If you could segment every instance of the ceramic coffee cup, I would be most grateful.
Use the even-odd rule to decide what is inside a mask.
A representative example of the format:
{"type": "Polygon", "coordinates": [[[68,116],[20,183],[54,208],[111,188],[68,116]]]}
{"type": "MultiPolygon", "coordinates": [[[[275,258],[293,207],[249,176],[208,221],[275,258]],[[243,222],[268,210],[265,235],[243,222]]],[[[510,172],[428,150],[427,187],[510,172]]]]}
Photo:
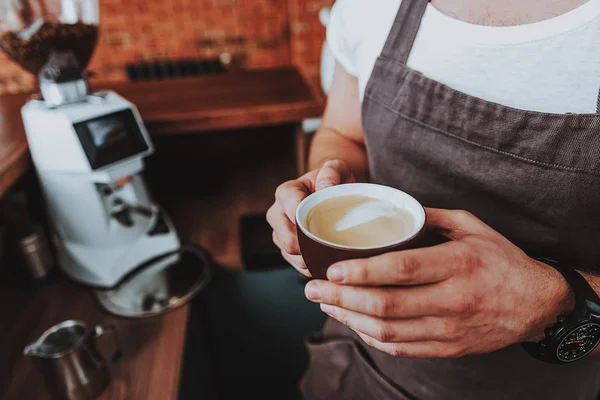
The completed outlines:
{"type": "Polygon", "coordinates": [[[425,231],[426,214],[424,208],[418,201],[408,194],[399,190],[389,187],[375,184],[361,183],[353,183],[334,186],[311,194],[300,203],[296,211],[296,226],[301,253],[308,268],[314,279],[326,279],[326,274],[328,267],[337,262],[350,259],[368,258],[388,252],[396,251],[418,247],[425,231]],[[306,220],[312,208],[326,200],[347,195],[359,195],[388,201],[397,207],[410,213],[414,220],[414,229],[408,234],[394,242],[380,246],[371,247],[346,246],[333,243],[318,237],[309,231],[306,225],[306,220]]]}

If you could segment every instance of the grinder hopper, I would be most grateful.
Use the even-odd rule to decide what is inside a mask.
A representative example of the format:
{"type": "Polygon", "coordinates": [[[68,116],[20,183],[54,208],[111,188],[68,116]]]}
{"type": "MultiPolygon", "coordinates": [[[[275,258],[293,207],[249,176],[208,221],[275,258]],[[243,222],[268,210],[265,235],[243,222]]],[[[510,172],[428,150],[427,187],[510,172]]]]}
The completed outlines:
{"type": "Polygon", "coordinates": [[[0,3],[0,48],[24,69],[38,77],[44,95],[44,82],[61,83],[72,81],[81,81],[85,79],[84,72],[94,51],[98,38],[98,24],[99,16],[97,0],[5,0],[0,3]]]}

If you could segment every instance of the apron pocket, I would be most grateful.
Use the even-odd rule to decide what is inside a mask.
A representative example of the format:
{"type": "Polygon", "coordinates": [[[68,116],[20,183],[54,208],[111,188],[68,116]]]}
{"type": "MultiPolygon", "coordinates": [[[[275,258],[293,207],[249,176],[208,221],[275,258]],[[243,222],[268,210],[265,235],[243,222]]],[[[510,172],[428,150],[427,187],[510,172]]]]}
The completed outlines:
{"type": "Polygon", "coordinates": [[[352,338],[335,338],[329,339],[313,338],[307,341],[307,345],[310,355],[310,361],[308,369],[301,382],[300,386],[305,400],[362,400],[366,399],[389,400],[413,400],[378,371],[360,346],[352,338]]]}

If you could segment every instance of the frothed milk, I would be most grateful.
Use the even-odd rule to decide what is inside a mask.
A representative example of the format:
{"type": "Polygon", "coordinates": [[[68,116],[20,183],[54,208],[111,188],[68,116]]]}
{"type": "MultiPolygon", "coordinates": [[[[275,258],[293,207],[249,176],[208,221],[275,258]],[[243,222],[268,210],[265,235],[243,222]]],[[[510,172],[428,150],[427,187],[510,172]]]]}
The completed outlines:
{"type": "Polygon", "coordinates": [[[314,235],[324,240],[340,245],[358,247],[378,247],[398,241],[410,234],[414,230],[415,221],[412,215],[407,211],[399,208],[385,200],[359,195],[346,195],[325,200],[313,207],[308,214],[305,221],[306,228],[314,235]]]}

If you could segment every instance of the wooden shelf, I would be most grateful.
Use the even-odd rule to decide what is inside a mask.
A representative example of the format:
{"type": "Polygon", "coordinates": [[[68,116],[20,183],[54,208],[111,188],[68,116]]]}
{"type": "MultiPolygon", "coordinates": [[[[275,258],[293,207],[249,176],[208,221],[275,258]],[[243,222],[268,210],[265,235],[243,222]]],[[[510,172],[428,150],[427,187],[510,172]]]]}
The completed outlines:
{"type": "Polygon", "coordinates": [[[136,104],[150,132],[154,135],[160,135],[178,133],[195,133],[223,129],[231,129],[299,122],[306,118],[319,117],[322,112],[322,104],[313,94],[309,86],[298,71],[293,66],[274,69],[239,71],[208,77],[134,83],[112,84],[110,88],[136,104]]]}

